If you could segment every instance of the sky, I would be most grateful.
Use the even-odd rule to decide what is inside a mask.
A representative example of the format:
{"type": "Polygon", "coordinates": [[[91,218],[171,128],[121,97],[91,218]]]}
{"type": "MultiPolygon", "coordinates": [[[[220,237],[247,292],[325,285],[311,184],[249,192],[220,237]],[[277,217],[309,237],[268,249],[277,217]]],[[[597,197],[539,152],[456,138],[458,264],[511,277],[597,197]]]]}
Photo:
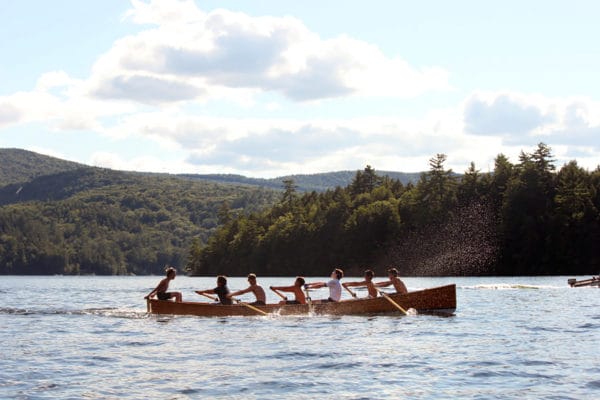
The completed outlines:
{"type": "Polygon", "coordinates": [[[429,170],[429,160],[438,154],[447,155],[446,167],[460,173],[468,169],[472,161],[481,172],[493,171],[495,158],[501,153],[517,164],[520,152],[532,153],[541,141],[551,147],[558,168],[572,160],[591,171],[600,165],[600,23],[600,2],[580,0],[563,1],[399,0],[251,0],[113,0],[91,1],[69,0],[0,0],[0,148],[20,148],[94,166],[123,170],[180,173],[227,173],[269,178],[287,175],[363,169],[369,164],[376,170],[416,172],[429,170]]]}

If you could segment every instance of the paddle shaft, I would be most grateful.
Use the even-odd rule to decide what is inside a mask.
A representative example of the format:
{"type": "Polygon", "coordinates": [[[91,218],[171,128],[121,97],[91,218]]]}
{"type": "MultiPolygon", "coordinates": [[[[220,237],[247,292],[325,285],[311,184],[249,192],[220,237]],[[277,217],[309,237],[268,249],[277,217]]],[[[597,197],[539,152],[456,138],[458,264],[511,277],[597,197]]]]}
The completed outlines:
{"type": "Polygon", "coordinates": [[[343,285],[342,285],[344,288],[345,289],[351,294],[353,298],[357,298],[357,297],[356,293],[351,290],[347,287],[343,285]]]}
{"type": "Polygon", "coordinates": [[[215,297],[211,296],[207,294],[196,291],[197,294],[204,296],[214,301],[219,301],[219,299],[215,297]]]}
{"type": "Polygon", "coordinates": [[[239,304],[243,305],[253,310],[254,311],[259,313],[263,315],[267,315],[267,313],[262,310],[258,309],[258,308],[253,306],[238,299],[234,298],[231,298],[239,304]]]}
{"type": "Polygon", "coordinates": [[[379,289],[380,288],[375,287],[378,292],[387,300],[399,310],[405,314],[406,315],[408,315],[407,311],[402,308],[399,304],[389,297],[386,293],[379,289]]]}
{"type": "Polygon", "coordinates": [[[308,305],[309,311],[309,313],[313,314],[313,307],[312,300],[309,294],[309,291],[307,285],[305,285],[305,289],[306,299],[308,305]]]}
{"type": "MultiPolygon", "coordinates": [[[[263,315],[267,315],[267,313],[247,303],[241,301],[241,300],[234,298],[231,299],[237,302],[237,303],[245,306],[253,310],[254,311],[259,313],[263,315]]],[[[217,298],[201,292],[196,291],[197,294],[204,296],[214,301],[219,301],[219,299],[217,298]]]]}
{"type": "Polygon", "coordinates": [[[284,300],[287,300],[287,297],[283,295],[278,291],[275,289],[271,288],[272,291],[274,292],[280,297],[284,300]]]}

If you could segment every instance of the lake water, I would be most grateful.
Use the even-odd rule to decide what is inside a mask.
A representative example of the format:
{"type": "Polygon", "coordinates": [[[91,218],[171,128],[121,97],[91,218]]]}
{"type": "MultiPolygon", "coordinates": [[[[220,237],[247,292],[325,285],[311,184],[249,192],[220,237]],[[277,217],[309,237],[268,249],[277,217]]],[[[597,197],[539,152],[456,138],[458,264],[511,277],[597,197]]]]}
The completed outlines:
{"type": "MultiPolygon", "coordinates": [[[[206,398],[257,399],[407,399],[493,398],[504,399],[600,399],[600,288],[568,288],[566,277],[405,278],[409,291],[456,282],[458,309],[453,317],[423,315],[276,317],[243,317],[213,318],[146,315],[144,297],[162,277],[26,277],[0,276],[0,340],[3,346],[0,361],[0,398],[37,399],[99,399],[183,399],[206,398]]],[[[214,287],[214,278],[176,277],[169,289],[183,292],[184,300],[204,300],[192,290],[214,287]]],[[[263,286],[292,284],[293,278],[258,278],[263,286]]],[[[235,290],[246,286],[245,278],[230,278],[229,287],[235,290]]],[[[313,299],[327,296],[323,291],[312,294],[313,299]]],[[[268,291],[269,301],[279,301],[273,292],[268,291]]]]}

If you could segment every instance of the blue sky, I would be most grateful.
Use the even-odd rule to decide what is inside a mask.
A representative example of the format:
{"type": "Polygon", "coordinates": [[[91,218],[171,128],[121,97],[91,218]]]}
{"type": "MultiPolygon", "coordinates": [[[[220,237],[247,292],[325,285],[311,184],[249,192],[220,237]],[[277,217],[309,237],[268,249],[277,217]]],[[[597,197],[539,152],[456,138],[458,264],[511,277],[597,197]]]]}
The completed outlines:
{"type": "Polygon", "coordinates": [[[584,168],[595,169],[600,162],[600,52],[598,48],[600,3],[593,1],[419,1],[382,0],[371,2],[349,0],[309,1],[268,0],[242,1],[157,1],[1,0],[0,5],[0,146],[21,148],[88,164],[118,169],[178,173],[235,173],[257,177],[362,169],[368,164],[376,169],[410,172],[428,170],[428,160],[439,152],[448,155],[447,167],[462,173],[472,160],[481,171],[493,169],[493,160],[500,152],[516,163],[521,151],[531,152],[540,141],[551,146],[559,167],[574,158],[584,168]]]}

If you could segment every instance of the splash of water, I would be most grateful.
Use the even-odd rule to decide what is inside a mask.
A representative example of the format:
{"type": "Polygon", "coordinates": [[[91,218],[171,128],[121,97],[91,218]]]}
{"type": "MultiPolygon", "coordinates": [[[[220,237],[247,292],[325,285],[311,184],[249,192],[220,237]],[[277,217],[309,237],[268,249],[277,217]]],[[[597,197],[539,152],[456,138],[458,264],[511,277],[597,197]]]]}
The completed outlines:
{"type": "Polygon", "coordinates": [[[496,218],[491,206],[481,203],[475,203],[457,210],[449,220],[443,224],[430,226],[403,237],[402,242],[394,243],[378,263],[382,265],[395,265],[403,275],[422,276],[455,276],[488,275],[492,273],[499,251],[496,228],[496,218]]]}

